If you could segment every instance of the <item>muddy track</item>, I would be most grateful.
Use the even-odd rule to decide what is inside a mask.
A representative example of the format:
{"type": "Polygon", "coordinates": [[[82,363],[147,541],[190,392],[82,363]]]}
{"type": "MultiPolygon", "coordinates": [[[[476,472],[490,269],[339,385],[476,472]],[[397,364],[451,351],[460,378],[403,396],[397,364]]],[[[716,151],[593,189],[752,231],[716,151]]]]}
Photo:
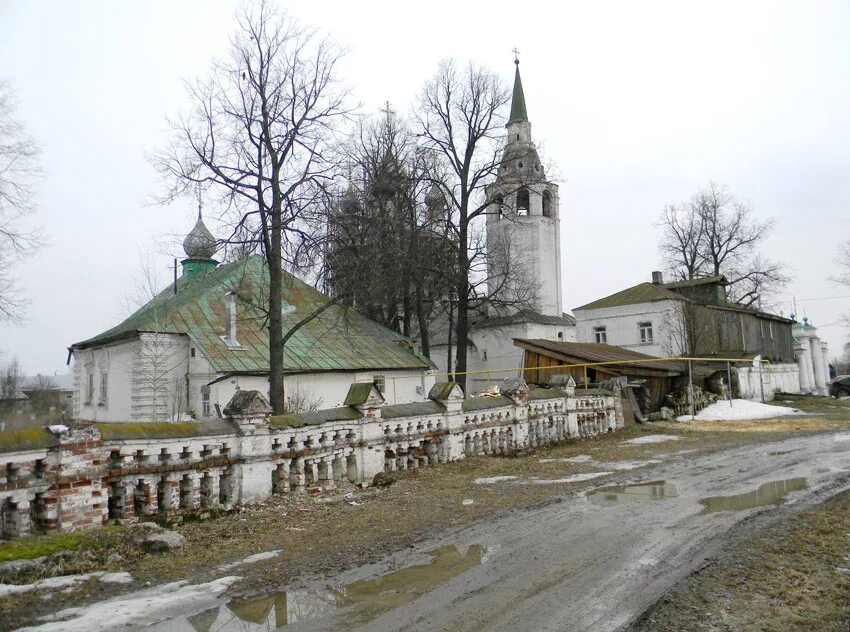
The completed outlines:
{"type": "MultiPolygon", "coordinates": [[[[750,445],[697,456],[688,451],[652,456],[662,462],[608,477],[596,487],[607,490],[600,494],[563,493],[555,501],[529,509],[511,511],[500,518],[438,533],[416,546],[383,557],[377,562],[338,573],[305,577],[287,586],[251,586],[252,596],[231,596],[221,587],[214,605],[176,604],[167,620],[153,626],[156,631],[189,630],[214,624],[216,630],[244,630],[248,622],[263,629],[310,630],[366,629],[379,631],[400,630],[620,630],[625,629],[677,582],[689,576],[721,548],[733,527],[753,523],[767,515],[779,517],[792,508],[818,502],[850,487],[850,439],[847,432],[793,437],[783,441],[750,445]],[[617,490],[614,486],[643,483],[642,487],[617,490]]],[[[67,629],[68,621],[44,629],[67,629]]],[[[516,481],[500,481],[493,485],[517,485],[516,481]]],[[[82,619],[74,629],[87,629],[82,619]]]]}

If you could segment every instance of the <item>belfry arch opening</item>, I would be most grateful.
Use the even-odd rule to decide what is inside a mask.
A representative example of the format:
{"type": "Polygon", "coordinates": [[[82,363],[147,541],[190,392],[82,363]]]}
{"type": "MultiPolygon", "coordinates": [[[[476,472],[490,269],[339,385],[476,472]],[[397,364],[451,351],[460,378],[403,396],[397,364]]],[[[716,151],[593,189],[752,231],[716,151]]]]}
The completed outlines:
{"type": "Polygon", "coordinates": [[[542,197],[542,215],[549,218],[553,217],[552,198],[551,194],[548,190],[544,190],[542,197]]]}
{"type": "Polygon", "coordinates": [[[517,192],[516,203],[516,211],[518,216],[528,216],[530,207],[530,196],[527,188],[522,188],[517,192]]]}

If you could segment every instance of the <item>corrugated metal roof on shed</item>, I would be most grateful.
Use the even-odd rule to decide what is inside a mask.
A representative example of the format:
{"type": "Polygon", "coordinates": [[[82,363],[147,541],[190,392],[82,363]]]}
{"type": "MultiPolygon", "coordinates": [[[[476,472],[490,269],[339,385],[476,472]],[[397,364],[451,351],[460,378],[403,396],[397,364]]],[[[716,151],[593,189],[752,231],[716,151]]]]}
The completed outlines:
{"type": "Polygon", "coordinates": [[[544,350],[556,356],[579,358],[589,363],[608,362],[624,362],[623,366],[641,366],[679,373],[682,369],[679,363],[651,356],[608,344],[563,342],[541,339],[514,339],[514,344],[522,348],[533,351],[544,350]],[[634,361],[634,365],[627,364],[630,361],[634,361]]]}

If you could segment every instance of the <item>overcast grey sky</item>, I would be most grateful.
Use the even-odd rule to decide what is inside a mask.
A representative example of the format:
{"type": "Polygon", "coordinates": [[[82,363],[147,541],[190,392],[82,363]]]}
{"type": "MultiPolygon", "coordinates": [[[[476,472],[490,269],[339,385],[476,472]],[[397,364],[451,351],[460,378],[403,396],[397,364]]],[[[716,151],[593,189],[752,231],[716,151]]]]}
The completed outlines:
{"type": "MultiPolygon", "coordinates": [[[[556,164],[560,175],[565,305],[571,308],[647,279],[658,264],[655,223],[665,203],[686,199],[710,180],[725,184],[761,216],[775,218],[778,227],[766,244],[766,254],[787,264],[794,278],[782,307],[788,315],[793,294],[837,354],[849,333],[838,322],[841,312],[850,312],[850,299],[811,300],[850,294],[828,280],[838,244],[850,235],[850,2],[464,2],[382,3],[295,0],[284,5],[304,23],[314,25],[351,49],[343,68],[365,112],[376,112],[387,99],[402,114],[441,58],[474,59],[512,78],[512,47],[519,47],[530,121],[545,160],[556,164]]],[[[18,355],[27,373],[65,371],[66,347],[117,324],[124,317],[127,288],[137,273],[139,254],[190,230],[196,210],[190,200],[163,208],[144,204],[160,185],[144,157],[164,141],[164,116],[175,114],[185,102],[181,79],[205,73],[212,57],[225,53],[236,2],[157,0],[122,2],[0,0],[0,76],[11,81],[20,100],[19,116],[44,149],[39,219],[51,244],[17,270],[31,304],[26,323],[16,327],[0,325],[0,351],[18,355]]],[[[161,273],[167,281],[170,258],[161,256],[161,273]]]]}

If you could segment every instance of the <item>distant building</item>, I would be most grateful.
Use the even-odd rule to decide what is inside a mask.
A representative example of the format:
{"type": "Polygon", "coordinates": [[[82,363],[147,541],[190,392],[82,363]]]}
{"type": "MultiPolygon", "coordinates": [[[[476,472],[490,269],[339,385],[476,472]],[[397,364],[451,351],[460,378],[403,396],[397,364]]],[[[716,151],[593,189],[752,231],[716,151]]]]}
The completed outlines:
{"type": "MultiPolygon", "coordinates": [[[[735,364],[741,394],[746,397],[760,397],[762,388],[769,399],[774,391],[793,392],[822,392],[826,382],[816,380],[818,373],[826,375],[825,365],[818,367],[824,356],[822,343],[818,340],[811,342],[812,334],[793,320],[750,307],[728,302],[726,294],[727,280],[721,275],[664,284],[661,272],[652,272],[652,282],[641,283],[574,309],[577,342],[609,344],[657,357],[729,358],[745,360],[762,359],[761,370],[742,364],[735,364]],[[804,377],[805,357],[810,357],[811,370],[804,377]]],[[[721,368],[707,362],[700,370],[704,374],[721,368]]]]}
{"type": "Polygon", "coordinates": [[[73,375],[46,375],[22,376],[17,392],[12,398],[0,399],[0,430],[22,429],[39,427],[71,417],[73,410],[73,375]]]}
{"type": "MultiPolygon", "coordinates": [[[[184,242],[183,276],[138,311],[112,329],[69,347],[69,360],[74,359],[74,409],[76,419],[98,421],[139,421],[217,418],[236,390],[257,390],[268,395],[269,339],[266,322],[268,273],[264,258],[256,256],[220,266],[213,258],[216,242],[199,217],[196,225],[184,242]]],[[[284,352],[286,402],[292,412],[341,406],[352,382],[375,382],[389,403],[423,400],[433,382],[432,365],[409,340],[351,310],[335,305],[299,329],[286,344],[284,352]]],[[[290,274],[284,274],[284,328],[290,328],[330,299],[290,274]]]]}
{"type": "MultiPolygon", "coordinates": [[[[486,239],[488,258],[488,292],[491,297],[499,293],[503,307],[488,306],[469,315],[469,347],[467,351],[467,391],[472,393],[498,383],[506,377],[520,375],[522,363],[522,351],[513,345],[512,338],[536,338],[565,341],[575,341],[575,320],[563,311],[560,226],[558,185],[548,180],[532,137],[525,98],[517,62],[510,115],[506,128],[506,144],[496,180],[486,191],[491,203],[487,210],[486,239]]],[[[453,329],[445,313],[429,327],[432,359],[444,373],[454,364],[448,358],[454,355],[453,329]]]]}

